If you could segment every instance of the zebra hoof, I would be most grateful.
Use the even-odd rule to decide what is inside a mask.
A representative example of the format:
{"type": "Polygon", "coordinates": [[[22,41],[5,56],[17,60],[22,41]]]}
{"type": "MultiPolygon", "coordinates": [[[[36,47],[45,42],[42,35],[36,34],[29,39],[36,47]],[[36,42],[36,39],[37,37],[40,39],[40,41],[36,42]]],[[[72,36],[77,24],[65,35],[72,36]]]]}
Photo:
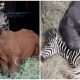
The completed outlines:
{"type": "Polygon", "coordinates": [[[45,59],[41,54],[41,62],[45,61],[45,59]]]}

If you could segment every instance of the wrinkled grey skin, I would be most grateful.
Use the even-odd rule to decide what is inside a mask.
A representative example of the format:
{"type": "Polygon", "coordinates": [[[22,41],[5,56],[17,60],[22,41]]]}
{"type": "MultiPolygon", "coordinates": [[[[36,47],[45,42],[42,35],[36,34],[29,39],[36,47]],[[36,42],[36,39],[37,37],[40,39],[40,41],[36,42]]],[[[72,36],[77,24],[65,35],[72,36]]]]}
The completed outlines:
{"type": "Polygon", "coordinates": [[[69,7],[65,14],[60,23],[59,30],[59,31],[61,34],[63,38],[63,39],[67,44],[70,48],[75,49],[80,49],[80,1],[74,1],[76,2],[72,2],[69,7]]]}

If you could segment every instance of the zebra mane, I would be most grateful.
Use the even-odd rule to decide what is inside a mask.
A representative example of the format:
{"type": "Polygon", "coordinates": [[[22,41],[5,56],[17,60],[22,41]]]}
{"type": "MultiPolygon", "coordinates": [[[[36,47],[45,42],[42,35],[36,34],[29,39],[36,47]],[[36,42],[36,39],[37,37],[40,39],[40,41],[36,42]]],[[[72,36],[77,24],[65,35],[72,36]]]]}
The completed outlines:
{"type": "Polygon", "coordinates": [[[62,40],[65,44],[65,42],[63,40],[63,39],[58,30],[59,29],[54,28],[50,28],[48,31],[48,34],[49,38],[57,40],[58,39],[62,40]]]}
{"type": "Polygon", "coordinates": [[[57,28],[49,28],[47,32],[47,36],[50,38],[54,38],[53,39],[57,38],[61,38],[62,40],[62,37],[59,32],[57,28]]]}

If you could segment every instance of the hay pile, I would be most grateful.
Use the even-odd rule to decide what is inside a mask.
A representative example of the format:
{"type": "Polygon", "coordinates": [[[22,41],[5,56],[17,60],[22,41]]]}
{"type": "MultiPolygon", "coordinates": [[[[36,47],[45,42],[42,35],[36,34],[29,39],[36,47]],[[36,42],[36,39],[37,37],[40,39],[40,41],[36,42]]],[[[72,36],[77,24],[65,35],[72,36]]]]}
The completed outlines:
{"type": "Polygon", "coordinates": [[[29,59],[25,60],[19,65],[18,72],[15,73],[15,76],[14,74],[10,76],[10,78],[5,77],[7,76],[2,76],[0,72],[0,79],[39,79],[39,63],[37,59],[35,58],[27,58],[29,59]]]}
{"type": "Polygon", "coordinates": [[[71,68],[66,60],[57,54],[58,55],[55,55],[47,59],[45,62],[41,63],[41,78],[44,79],[68,79],[72,78],[72,70],[74,69],[71,68]]]}
{"type": "MultiPolygon", "coordinates": [[[[41,14],[41,42],[42,44],[40,45],[44,45],[43,44],[46,40],[45,41],[44,35],[43,35],[48,28],[58,28],[59,27],[59,23],[62,17],[66,11],[70,3],[71,2],[64,2],[62,1],[58,2],[54,1],[52,2],[48,1],[50,2],[45,1],[47,2],[42,2],[41,5],[41,11],[42,9],[41,14]]],[[[52,78],[59,79],[67,79],[72,78],[71,73],[72,75],[72,67],[71,69],[67,61],[59,55],[58,56],[57,54],[53,56],[46,60],[45,62],[41,63],[41,78],[46,79],[46,78],[49,79],[54,79],[52,78]]]]}

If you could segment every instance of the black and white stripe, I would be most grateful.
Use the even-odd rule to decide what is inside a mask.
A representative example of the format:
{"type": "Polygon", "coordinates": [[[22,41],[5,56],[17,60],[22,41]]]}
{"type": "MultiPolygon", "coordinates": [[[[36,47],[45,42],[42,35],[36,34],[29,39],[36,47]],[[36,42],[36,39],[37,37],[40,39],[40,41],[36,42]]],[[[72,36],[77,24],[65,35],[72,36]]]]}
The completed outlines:
{"type": "Polygon", "coordinates": [[[46,46],[42,49],[41,54],[41,61],[45,61],[44,60],[52,55],[56,54],[57,53],[58,53],[66,59],[67,59],[71,66],[72,67],[73,67],[77,66],[77,62],[80,58],[80,50],[78,50],[70,49],[62,39],[62,38],[58,32],[56,32],[56,34],[55,38],[51,38],[51,42],[50,40],[47,45],[44,45],[46,46]]]}
{"type": "Polygon", "coordinates": [[[1,29],[9,30],[9,20],[7,16],[4,11],[4,9],[5,1],[0,1],[0,29],[1,29]]]}
{"type": "Polygon", "coordinates": [[[1,23],[0,24],[0,29],[10,30],[9,29],[9,19],[5,13],[3,13],[3,20],[5,20],[1,23]]]}
{"type": "Polygon", "coordinates": [[[51,38],[50,43],[49,41],[47,45],[46,43],[46,45],[41,51],[41,61],[45,61],[44,60],[52,55],[54,51],[53,50],[55,49],[53,49],[55,46],[55,44],[53,44],[53,40],[51,38]]]}

